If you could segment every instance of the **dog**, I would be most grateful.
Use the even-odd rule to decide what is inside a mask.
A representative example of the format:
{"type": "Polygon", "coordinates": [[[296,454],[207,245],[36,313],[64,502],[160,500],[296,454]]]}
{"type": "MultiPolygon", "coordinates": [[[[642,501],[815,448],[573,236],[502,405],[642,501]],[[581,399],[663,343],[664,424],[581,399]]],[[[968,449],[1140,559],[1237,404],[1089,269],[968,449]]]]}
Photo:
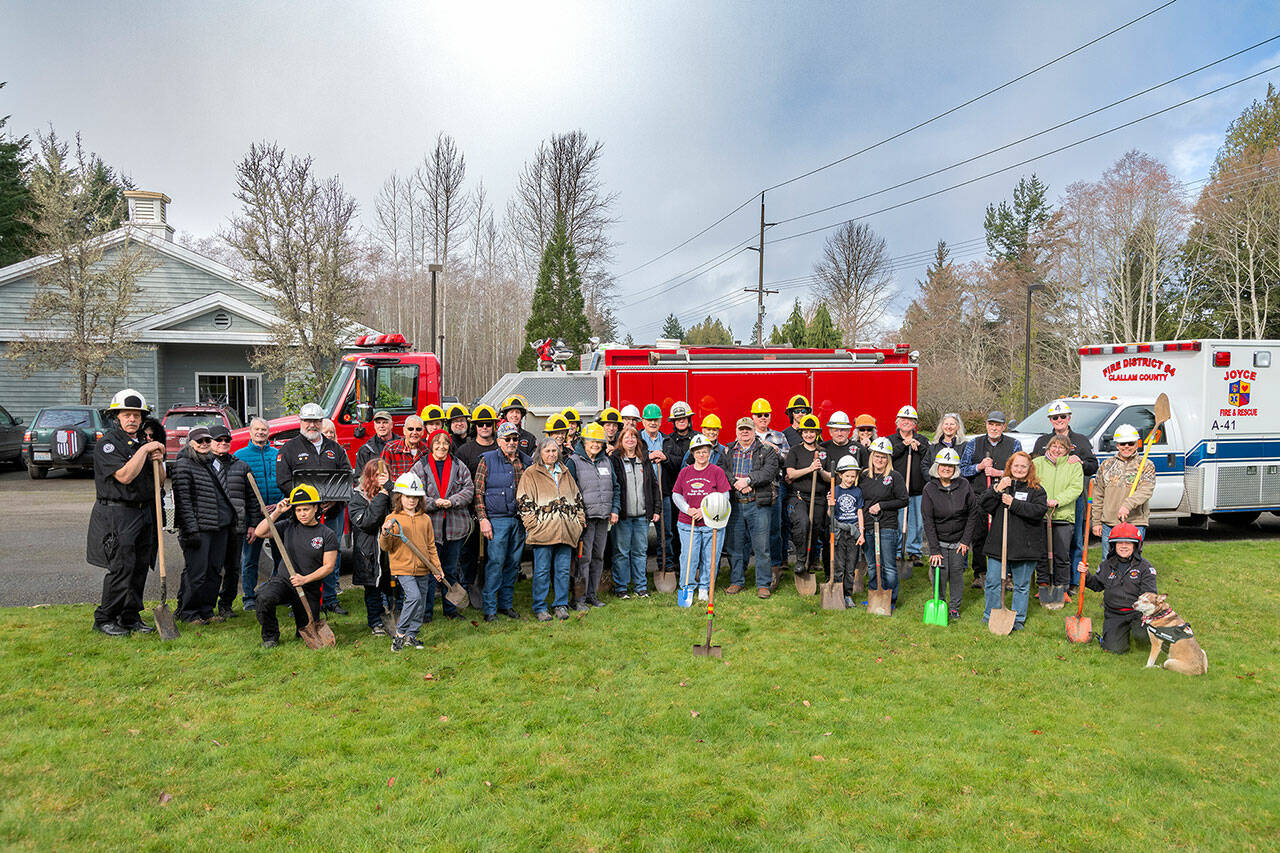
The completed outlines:
{"type": "Polygon", "coordinates": [[[1178,616],[1167,603],[1167,595],[1147,592],[1141,595],[1133,604],[1134,609],[1142,614],[1142,624],[1150,637],[1151,649],[1146,666],[1153,668],[1162,649],[1168,642],[1168,655],[1163,668],[1187,675],[1202,675],[1207,673],[1208,665],[1207,655],[1197,641],[1189,624],[1178,616]]]}

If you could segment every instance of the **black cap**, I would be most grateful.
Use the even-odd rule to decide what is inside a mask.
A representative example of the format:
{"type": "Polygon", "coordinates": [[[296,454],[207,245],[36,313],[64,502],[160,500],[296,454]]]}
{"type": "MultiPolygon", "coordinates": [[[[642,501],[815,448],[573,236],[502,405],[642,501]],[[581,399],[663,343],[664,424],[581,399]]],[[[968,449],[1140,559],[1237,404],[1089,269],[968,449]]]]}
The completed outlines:
{"type": "Polygon", "coordinates": [[[210,432],[211,436],[214,440],[227,439],[231,439],[231,432],[224,426],[214,426],[210,432]]]}
{"type": "Polygon", "coordinates": [[[211,438],[211,434],[208,428],[202,426],[198,426],[193,428],[188,432],[187,437],[188,442],[193,442],[202,439],[211,438]]]}

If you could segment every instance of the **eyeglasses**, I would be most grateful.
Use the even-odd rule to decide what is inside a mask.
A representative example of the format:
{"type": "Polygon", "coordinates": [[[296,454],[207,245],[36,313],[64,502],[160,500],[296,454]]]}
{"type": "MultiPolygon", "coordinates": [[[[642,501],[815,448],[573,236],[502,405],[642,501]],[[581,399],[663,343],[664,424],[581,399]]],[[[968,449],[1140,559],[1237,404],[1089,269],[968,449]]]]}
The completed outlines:
{"type": "Polygon", "coordinates": [[[484,423],[477,423],[477,429],[493,429],[495,424],[486,422],[484,423]]]}
{"type": "Polygon", "coordinates": [[[1117,442],[1116,445],[1118,447],[1134,447],[1138,446],[1138,442],[1117,442]]]}
{"type": "Polygon", "coordinates": [[[1049,418],[1051,421],[1056,420],[1064,420],[1070,417],[1066,414],[1057,414],[1055,415],[1050,415],[1049,418]]]}
{"type": "Polygon", "coordinates": [[[232,438],[228,437],[224,437],[214,438],[213,441],[217,443],[230,443],[232,438]]]}
{"type": "Polygon", "coordinates": [[[505,442],[510,442],[514,443],[518,441],[518,437],[512,436],[507,436],[499,439],[500,441],[505,442]]]}
{"type": "Polygon", "coordinates": [[[423,432],[425,428],[421,427],[405,427],[404,430],[406,432],[423,432]]]}
{"type": "Polygon", "coordinates": [[[857,430],[859,432],[874,432],[874,427],[858,427],[857,430]]]}
{"type": "Polygon", "coordinates": [[[211,442],[211,438],[202,438],[196,439],[191,440],[191,443],[198,444],[207,444],[211,442]]]}

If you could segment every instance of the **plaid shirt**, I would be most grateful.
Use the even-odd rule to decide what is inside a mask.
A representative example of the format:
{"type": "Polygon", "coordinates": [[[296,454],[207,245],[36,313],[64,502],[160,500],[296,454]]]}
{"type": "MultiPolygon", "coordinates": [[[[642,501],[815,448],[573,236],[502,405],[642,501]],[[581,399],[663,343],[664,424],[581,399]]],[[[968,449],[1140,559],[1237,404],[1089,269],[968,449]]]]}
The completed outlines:
{"type": "Polygon", "coordinates": [[[405,473],[409,472],[415,463],[426,456],[428,452],[424,444],[419,443],[416,453],[408,450],[403,439],[399,439],[387,443],[382,452],[381,458],[386,461],[389,471],[389,477],[392,482],[405,473]]]}
{"type": "MultiPolygon", "coordinates": [[[[752,457],[756,438],[746,449],[742,448],[739,442],[735,442],[732,447],[732,477],[735,479],[739,477],[749,477],[752,467],[752,457]]],[[[736,499],[741,502],[747,502],[754,501],[755,496],[754,491],[744,494],[734,491],[736,499]]]]}
{"type": "MultiPolygon", "coordinates": [[[[477,519],[483,520],[487,518],[485,503],[485,494],[488,470],[486,461],[482,456],[479,460],[474,478],[475,494],[473,501],[473,506],[477,519]]],[[[513,479],[518,488],[525,467],[521,454],[518,450],[514,458],[510,460],[514,471],[513,479]]]]}

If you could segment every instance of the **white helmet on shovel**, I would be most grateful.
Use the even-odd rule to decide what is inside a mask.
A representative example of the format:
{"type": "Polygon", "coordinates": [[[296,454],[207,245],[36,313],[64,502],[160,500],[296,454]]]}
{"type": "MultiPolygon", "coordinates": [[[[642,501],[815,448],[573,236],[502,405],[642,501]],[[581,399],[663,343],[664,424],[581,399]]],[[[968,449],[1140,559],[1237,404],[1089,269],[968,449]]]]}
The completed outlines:
{"type": "Polygon", "coordinates": [[[703,498],[700,508],[708,527],[715,530],[722,529],[727,526],[730,515],[730,505],[727,494],[722,492],[712,492],[703,498]]]}

